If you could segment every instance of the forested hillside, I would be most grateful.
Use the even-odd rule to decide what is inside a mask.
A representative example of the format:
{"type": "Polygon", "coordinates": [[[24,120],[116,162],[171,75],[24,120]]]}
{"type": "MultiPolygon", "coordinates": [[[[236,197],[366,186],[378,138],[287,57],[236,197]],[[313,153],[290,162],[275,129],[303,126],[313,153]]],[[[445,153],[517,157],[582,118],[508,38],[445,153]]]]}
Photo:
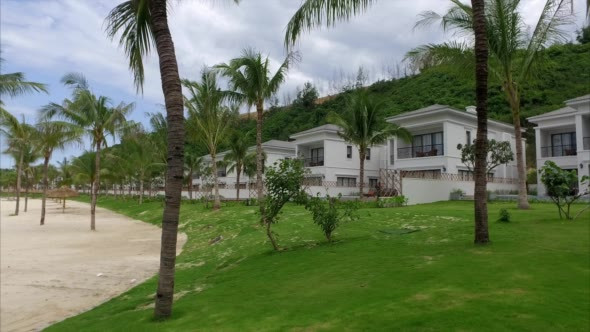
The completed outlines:
{"type": "MultiPolygon", "coordinates": [[[[522,84],[522,118],[550,111],[562,107],[565,100],[590,93],[590,43],[576,44],[555,45],[544,51],[545,62],[538,74],[522,84]]],[[[407,112],[436,103],[449,105],[461,109],[466,106],[475,104],[474,85],[472,80],[461,77],[445,68],[434,67],[416,75],[395,80],[377,82],[368,87],[373,96],[382,100],[389,106],[386,116],[407,112]]],[[[274,107],[266,113],[263,134],[263,140],[275,139],[287,140],[290,135],[325,123],[325,116],[329,111],[342,112],[345,107],[347,93],[343,93],[319,105],[308,107],[299,102],[287,107],[274,107]]],[[[489,96],[490,118],[512,123],[509,107],[502,90],[497,82],[491,82],[489,96]]],[[[250,120],[243,119],[240,130],[246,131],[255,129],[254,115],[250,120]]],[[[529,128],[530,123],[522,122],[529,128]]],[[[252,135],[252,144],[254,144],[254,135],[252,135]]],[[[533,144],[535,139],[529,139],[533,144]]]]}

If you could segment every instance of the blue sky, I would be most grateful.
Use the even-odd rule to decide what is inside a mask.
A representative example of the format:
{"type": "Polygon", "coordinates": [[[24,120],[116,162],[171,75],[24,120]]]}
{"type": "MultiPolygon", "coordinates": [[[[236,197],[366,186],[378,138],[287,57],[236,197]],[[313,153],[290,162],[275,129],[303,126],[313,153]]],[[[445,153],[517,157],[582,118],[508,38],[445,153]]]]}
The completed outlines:
{"type": "MultiPolygon", "coordinates": [[[[0,69],[2,73],[24,72],[29,80],[49,84],[50,94],[36,94],[4,99],[7,110],[16,115],[24,115],[29,122],[34,122],[39,108],[49,102],[59,102],[69,95],[69,91],[60,84],[60,78],[67,72],[82,72],[87,77],[95,94],[109,96],[115,104],[122,102],[135,102],[136,106],[130,118],[147,124],[145,112],[162,112],[163,96],[161,90],[157,59],[153,55],[146,60],[146,82],[143,95],[137,95],[123,52],[115,42],[109,40],[103,30],[104,16],[122,0],[42,0],[1,0],[0,5],[0,40],[1,54],[5,61],[0,69]]],[[[416,31],[412,29],[419,13],[425,10],[441,12],[448,8],[449,2],[441,0],[419,0],[405,1],[383,0],[378,2],[363,15],[329,29],[323,29],[304,35],[298,47],[303,59],[290,71],[288,81],[278,96],[281,101],[294,96],[297,87],[309,80],[318,86],[322,95],[333,93],[333,83],[347,75],[352,75],[361,64],[368,72],[371,80],[389,77],[388,69],[403,59],[404,53],[416,46],[427,43],[437,43],[449,38],[436,27],[416,31]]],[[[202,65],[213,65],[239,55],[244,47],[253,47],[269,55],[274,64],[278,64],[285,56],[283,45],[284,28],[301,0],[242,0],[238,7],[228,0],[174,0],[169,19],[177,55],[181,77],[196,79],[202,65]]],[[[534,24],[546,0],[522,0],[521,11],[529,24],[534,24]]],[[[572,33],[584,23],[584,0],[574,0],[575,23],[567,28],[572,33]]],[[[90,147],[88,143],[83,146],[75,146],[55,153],[52,162],[76,155],[90,147]]],[[[13,162],[7,155],[0,155],[0,168],[12,167],[13,162]]]]}

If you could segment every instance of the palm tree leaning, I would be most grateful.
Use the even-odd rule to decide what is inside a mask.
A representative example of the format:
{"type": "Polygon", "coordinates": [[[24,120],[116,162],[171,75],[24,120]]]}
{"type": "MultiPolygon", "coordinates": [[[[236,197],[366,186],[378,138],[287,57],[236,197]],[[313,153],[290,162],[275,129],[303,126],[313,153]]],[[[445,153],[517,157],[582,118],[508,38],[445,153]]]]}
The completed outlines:
{"type": "MultiPolygon", "coordinates": [[[[559,41],[567,41],[567,33],[561,28],[571,22],[571,0],[547,0],[536,26],[531,36],[523,18],[517,10],[521,0],[485,0],[485,17],[487,28],[487,39],[490,59],[488,66],[492,79],[501,85],[511,109],[516,141],[516,155],[519,183],[519,195],[518,208],[529,209],[526,186],[526,168],[522,140],[522,131],[520,115],[520,109],[522,94],[522,87],[527,84],[529,78],[535,75],[543,65],[543,58],[541,52],[548,44],[559,41]]],[[[429,45],[421,46],[408,53],[408,58],[420,66],[438,64],[454,66],[462,73],[467,68],[473,68],[472,44],[452,42],[439,45],[429,45]]],[[[416,26],[428,25],[440,20],[443,30],[452,30],[464,34],[472,34],[474,30],[472,8],[456,0],[451,0],[453,6],[443,16],[431,11],[420,14],[422,18],[416,26]]]]}
{"type": "Polygon", "coordinates": [[[62,149],[67,145],[74,142],[81,143],[81,136],[83,132],[79,127],[67,122],[59,121],[50,121],[42,118],[42,120],[36,124],[36,133],[35,131],[36,142],[44,159],[43,168],[43,192],[40,225],[44,225],[46,208],[46,196],[49,185],[48,179],[49,161],[54,151],[58,149],[62,149]]]}
{"type": "Polygon", "coordinates": [[[218,210],[221,206],[220,201],[217,168],[217,147],[226,141],[237,116],[237,109],[234,110],[223,104],[228,95],[217,86],[216,72],[207,69],[203,69],[200,82],[196,82],[188,80],[182,80],[182,82],[189,92],[189,96],[185,98],[185,104],[188,110],[188,115],[187,126],[191,135],[194,135],[193,140],[197,140],[203,142],[206,146],[211,157],[211,164],[214,181],[215,198],[213,208],[214,210],[218,210]]]}
{"type": "Polygon", "coordinates": [[[166,178],[166,198],[162,224],[162,231],[161,254],[159,276],[154,313],[157,318],[170,317],[172,310],[174,287],[174,279],[177,235],[183,177],[184,147],[184,123],[182,90],[174,46],[168,23],[167,11],[169,3],[165,0],[126,0],[110,11],[105,21],[107,35],[112,39],[119,35],[119,43],[124,49],[129,61],[129,67],[134,76],[134,81],[138,91],[142,90],[144,79],[143,59],[155,47],[159,60],[159,65],[168,123],[167,146],[168,152],[166,178]]]}
{"type": "Polygon", "coordinates": [[[262,176],[264,163],[262,145],[262,128],[264,108],[264,103],[277,93],[281,85],[285,80],[289,66],[298,59],[295,53],[289,53],[285,60],[281,64],[275,73],[271,74],[269,66],[270,62],[268,57],[263,59],[262,54],[252,49],[244,49],[240,57],[232,59],[229,63],[223,63],[215,66],[229,81],[230,89],[234,91],[233,99],[247,104],[249,108],[256,106],[256,137],[257,171],[256,178],[257,196],[261,213],[264,216],[264,206],[262,202],[264,194],[262,176]]]}
{"type": "Polygon", "coordinates": [[[249,133],[243,134],[239,132],[235,131],[231,136],[228,143],[229,147],[228,153],[224,156],[224,160],[228,165],[228,172],[236,172],[236,198],[239,202],[240,196],[240,178],[244,170],[244,166],[248,155],[248,141],[247,137],[249,133]]]}
{"type": "Polygon", "coordinates": [[[130,113],[134,107],[133,103],[129,104],[121,103],[117,106],[113,107],[109,98],[102,96],[96,96],[90,89],[88,83],[83,75],[78,73],[68,73],[61,80],[64,85],[73,89],[73,95],[71,100],[66,99],[62,105],[52,103],[44,107],[42,111],[47,118],[51,118],[56,116],[66,120],[86,131],[91,140],[92,146],[95,152],[96,174],[94,178],[95,182],[91,195],[91,220],[90,227],[92,231],[96,230],[95,219],[96,204],[100,185],[100,165],[101,149],[107,146],[107,141],[106,139],[108,135],[114,136],[118,129],[124,125],[126,119],[126,115],[130,113]]]}
{"type": "Polygon", "coordinates": [[[406,129],[393,124],[385,123],[383,118],[385,110],[385,104],[374,100],[363,90],[359,90],[349,99],[347,112],[343,115],[333,112],[329,113],[327,117],[327,121],[340,127],[338,135],[348,142],[356,146],[359,152],[360,163],[359,186],[361,199],[363,197],[364,181],[364,166],[368,151],[372,146],[384,144],[391,137],[396,136],[407,141],[411,141],[412,136],[406,129]]]}

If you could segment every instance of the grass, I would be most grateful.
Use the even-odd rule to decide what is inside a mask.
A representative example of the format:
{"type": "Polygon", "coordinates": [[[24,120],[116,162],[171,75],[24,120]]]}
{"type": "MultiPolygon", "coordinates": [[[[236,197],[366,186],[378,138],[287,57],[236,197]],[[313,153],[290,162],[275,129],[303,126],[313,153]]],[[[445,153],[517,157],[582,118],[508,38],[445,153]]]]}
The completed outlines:
{"type": "MultiPolygon", "coordinates": [[[[583,214],[575,221],[558,220],[555,206],[536,202],[529,211],[516,210],[513,203],[493,203],[489,204],[491,244],[487,246],[473,246],[472,202],[442,202],[401,208],[365,208],[360,210],[361,220],[344,225],[336,231],[334,243],[328,245],[306,210],[296,205],[287,206],[278,225],[274,228],[285,251],[273,252],[257,220],[256,208],[232,204],[215,213],[198,204],[183,203],[181,213],[181,230],[188,234],[188,241],[177,261],[176,296],[173,316],[167,321],[157,322],[152,319],[155,277],[97,308],[52,326],[46,331],[395,331],[477,331],[586,331],[590,322],[590,213],[583,214]],[[502,208],[508,209],[511,215],[510,223],[495,222],[502,208]],[[211,246],[209,241],[221,235],[224,239],[211,246]],[[400,229],[420,230],[408,233],[400,229]]],[[[99,205],[143,221],[158,224],[162,213],[162,202],[149,202],[139,206],[132,201],[116,201],[111,198],[100,198],[99,205]]]]}

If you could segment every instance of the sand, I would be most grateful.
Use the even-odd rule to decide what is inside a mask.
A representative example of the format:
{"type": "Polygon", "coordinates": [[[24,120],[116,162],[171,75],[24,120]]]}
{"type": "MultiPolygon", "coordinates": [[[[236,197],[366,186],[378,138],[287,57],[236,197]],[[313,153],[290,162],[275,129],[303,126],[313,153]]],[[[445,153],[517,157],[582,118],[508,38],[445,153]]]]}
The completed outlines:
{"type": "MultiPolygon", "coordinates": [[[[159,266],[159,258],[161,229],[97,207],[96,223],[97,231],[90,232],[90,209],[88,204],[68,201],[65,213],[61,213],[61,204],[49,200],[45,226],[39,226],[41,200],[29,200],[29,211],[18,216],[9,216],[14,210],[15,202],[2,198],[0,207],[0,331],[37,331],[51,324],[90,309],[125,291],[156,274],[159,266]]],[[[185,234],[179,234],[179,250],[186,240],[185,234]]]]}

